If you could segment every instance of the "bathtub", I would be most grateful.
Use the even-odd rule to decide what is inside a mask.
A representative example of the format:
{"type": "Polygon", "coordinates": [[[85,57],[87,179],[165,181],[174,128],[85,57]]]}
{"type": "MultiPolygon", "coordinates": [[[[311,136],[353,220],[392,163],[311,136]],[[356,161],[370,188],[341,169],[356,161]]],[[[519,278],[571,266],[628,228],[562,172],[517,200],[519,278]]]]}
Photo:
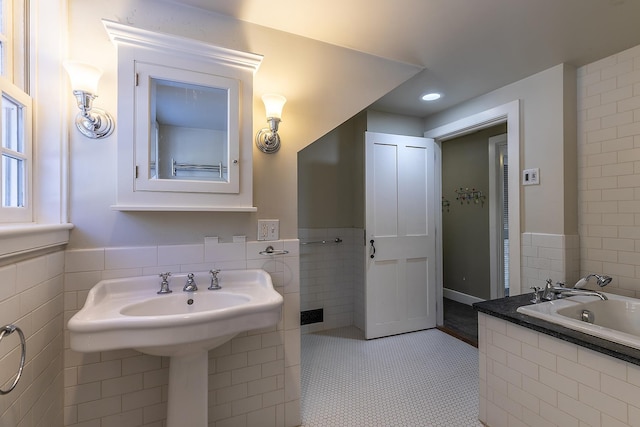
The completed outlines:
{"type": "Polygon", "coordinates": [[[604,301],[592,296],[575,296],[519,307],[516,312],[540,319],[591,335],[634,348],[640,349],[640,299],[626,297],[607,293],[608,300],[604,301]]]}

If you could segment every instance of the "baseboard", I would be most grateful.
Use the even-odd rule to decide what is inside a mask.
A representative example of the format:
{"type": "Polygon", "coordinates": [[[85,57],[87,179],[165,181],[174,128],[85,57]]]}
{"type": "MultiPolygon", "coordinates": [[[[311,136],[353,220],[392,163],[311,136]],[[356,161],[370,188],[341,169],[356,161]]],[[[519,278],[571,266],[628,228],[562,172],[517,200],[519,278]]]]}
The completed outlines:
{"type": "Polygon", "coordinates": [[[453,290],[445,288],[443,288],[443,297],[448,299],[462,303],[468,305],[472,305],[473,303],[485,301],[485,300],[480,298],[453,290]]]}

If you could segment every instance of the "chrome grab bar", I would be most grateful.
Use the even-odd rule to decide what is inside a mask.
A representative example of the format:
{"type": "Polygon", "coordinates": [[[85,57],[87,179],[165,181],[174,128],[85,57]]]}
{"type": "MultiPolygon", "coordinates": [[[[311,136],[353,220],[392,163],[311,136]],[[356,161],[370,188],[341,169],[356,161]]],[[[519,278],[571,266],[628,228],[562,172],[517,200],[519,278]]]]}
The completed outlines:
{"type": "Polygon", "coordinates": [[[334,238],[336,239],[330,241],[328,240],[315,241],[307,242],[302,242],[299,244],[303,245],[322,244],[336,243],[337,244],[342,243],[343,240],[339,237],[334,238]]]}
{"type": "Polygon", "coordinates": [[[289,253],[289,251],[287,250],[275,250],[273,246],[269,245],[264,251],[260,251],[259,254],[262,255],[284,255],[289,253]]]}

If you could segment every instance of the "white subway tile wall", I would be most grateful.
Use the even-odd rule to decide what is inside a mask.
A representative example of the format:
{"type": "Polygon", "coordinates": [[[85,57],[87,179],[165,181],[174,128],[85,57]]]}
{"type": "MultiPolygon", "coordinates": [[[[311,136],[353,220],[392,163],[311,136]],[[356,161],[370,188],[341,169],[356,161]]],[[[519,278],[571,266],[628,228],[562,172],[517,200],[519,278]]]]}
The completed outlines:
{"type": "MultiPolygon", "coordinates": [[[[34,427],[39,426],[62,426],[63,420],[62,406],[64,381],[63,370],[63,293],[64,251],[53,253],[36,257],[0,267],[0,326],[15,324],[23,331],[26,341],[26,356],[24,369],[21,378],[13,391],[0,397],[0,426],[34,427]]],[[[21,354],[21,346],[18,332],[4,336],[0,344],[0,388],[6,391],[13,382],[18,370],[21,354]]]]}
{"type": "Polygon", "coordinates": [[[302,333],[314,332],[353,325],[362,329],[364,325],[364,263],[363,230],[352,228],[324,228],[320,229],[299,229],[300,248],[300,310],[323,309],[323,322],[301,326],[302,333]],[[343,239],[340,244],[331,243],[337,237],[343,239]],[[305,244],[303,243],[324,241],[328,242],[324,244],[305,244]]]}
{"type": "Polygon", "coordinates": [[[579,233],[581,237],[580,264],[582,274],[595,272],[610,275],[615,280],[607,287],[608,291],[630,296],[640,297],[640,45],[577,69],[578,71],[578,169],[579,233]]]}
{"type": "Polygon", "coordinates": [[[509,426],[637,426],[640,419],[640,367],[514,324],[479,312],[479,350],[480,420],[490,427],[509,426]]]}
{"type": "Polygon", "coordinates": [[[547,279],[551,279],[554,283],[559,282],[564,282],[571,286],[579,279],[579,237],[575,235],[562,235],[522,232],[521,246],[522,291],[526,294],[532,286],[543,287],[547,279]]]}
{"type": "MultiPolygon", "coordinates": [[[[172,246],[111,248],[66,251],[64,299],[64,323],[82,307],[90,288],[103,278],[156,274],[162,271],[199,271],[212,269],[262,268],[270,273],[275,287],[284,297],[283,318],[276,327],[242,333],[209,353],[209,422],[211,426],[273,427],[290,427],[300,425],[300,406],[299,245],[297,240],[282,240],[268,243],[276,248],[290,251],[285,256],[265,256],[258,253],[266,248],[265,242],[225,243],[208,238],[203,245],[176,245],[172,246]]],[[[125,427],[162,427],[166,416],[167,390],[169,359],[141,354],[133,349],[95,353],[77,353],[69,348],[67,331],[65,326],[64,365],[64,427],[110,426],[125,427]]]]}

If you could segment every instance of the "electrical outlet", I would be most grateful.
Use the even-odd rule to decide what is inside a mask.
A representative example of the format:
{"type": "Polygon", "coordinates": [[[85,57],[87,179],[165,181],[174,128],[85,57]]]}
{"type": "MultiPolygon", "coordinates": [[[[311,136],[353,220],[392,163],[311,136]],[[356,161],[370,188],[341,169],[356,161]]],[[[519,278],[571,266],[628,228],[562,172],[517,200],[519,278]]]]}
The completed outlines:
{"type": "Polygon", "coordinates": [[[258,220],[258,224],[257,241],[262,241],[279,240],[279,220],[275,219],[276,220],[270,219],[272,220],[258,220]]]}

